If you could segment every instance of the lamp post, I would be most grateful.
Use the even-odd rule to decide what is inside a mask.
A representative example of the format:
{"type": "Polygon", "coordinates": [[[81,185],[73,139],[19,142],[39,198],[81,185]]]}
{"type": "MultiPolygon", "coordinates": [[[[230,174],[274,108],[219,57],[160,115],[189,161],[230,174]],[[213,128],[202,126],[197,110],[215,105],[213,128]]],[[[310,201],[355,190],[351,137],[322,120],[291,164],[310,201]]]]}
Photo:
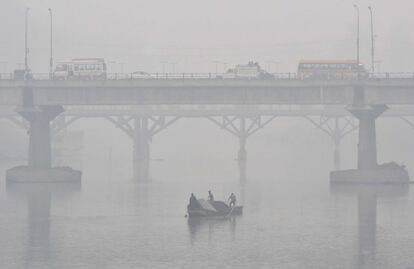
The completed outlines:
{"type": "Polygon", "coordinates": [[[215,61],[212,63],[215,63],[215,73],[217,77],[218,71],[218,64],[222,63],[219,61],[215,61]]]}
{"type": "Polygon", "coordinates": [[[49,11],[50,19],[50,54],[49,69],[50,67],[49,76],[51,80],[53,77],[53,22],[52,9],[50,8],[47,10],[49,11]]]}
{"type": "Polygon", "coordinates": [[[0,69],[0,73],[4,73],[8,72],[5,70],[7,70],[7,66],[8,62],[4,61],[0,61],[0,64],[2,68],[0,69]]]}
{"type": "Polygon", "coordinates": [[[162,73],[165,74],[166,70],[166,65],[170,62],[166,61],[162,61],[160,62],[162,65],[162,73]]]}
{"type": "Polygon", "coordinates": [[[26,8],[25,15],[25,73],[27,73],[29,69],[28,64],[28,55],[29,51],[28,46],[28,14],[30,9],[28,8],[26,8]]]}
{"type": "Polygon", "coordinates": [[[371,24],[371,70],[373,74],[375,70],[374,63],[375,65],[374,50],[374,34],[373,17],[373,10],[371,6],[368,7],[368,8],[370,12],[371,24]]]}
{"type": "Polygon", "coordinates": [[[357,54],[356,58],[358,67],[359,69],[360,57],[360,16],[359,9],[358,5],[354,4],[354,8],[356,9],[357,15],[357,37],[356,42],[357,54]]]}
{"type": "Polygon", "coordinates": [[[227,71],[227,67],[229,63],[227,62],[223,62],[223,73],[226,73],[227,71]]]}
{"type": "Polygon", "coordinates": [[[109,61],[108,64],[109,64],[110,72],[111,74],[115,73],[113,71],[113,66],[117,64],[116,63],[115,61],[109,61]]]}
{"type": "Polygon", "coordinates": [[[271,64],[274,64],[275,69],[273,73],[277,73],[278,71],[278,66],[280,62],[278,61],[267,61],[266,63],[268,64],[268,68],[267,72],[272,73],[271,70],[271,64]]]}
{"type": "Polygon", "coordinates": [[[170,62],[172,69],[172,73],[174,74],[176,70],[176,67],[175,69],[177,63],[178,65],[178,62],[177,62],[170,62]]]}

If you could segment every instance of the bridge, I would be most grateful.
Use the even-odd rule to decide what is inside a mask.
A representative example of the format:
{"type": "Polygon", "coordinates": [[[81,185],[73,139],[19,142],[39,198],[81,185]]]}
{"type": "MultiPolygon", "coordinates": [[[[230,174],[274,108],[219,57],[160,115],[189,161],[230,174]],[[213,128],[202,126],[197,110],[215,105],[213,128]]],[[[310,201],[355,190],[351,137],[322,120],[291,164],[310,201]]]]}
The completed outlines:
{"type": "MultiPolygon", "coordinates": [[[[400,118],[412,125],[407,117],[414,115],[414,75],[400,75],[371,76],[367,79],[359,81],[351,80],[298,80],[295,76],[265,80],[223,79],[198,75],[175,77],[171,75],[159,76],[154,79],[131,79],[126,76],[118,76],[114,79],[83,81],[79,80],[63,81],[40,79],[20,81],[4,78],[0,80],[0,105],[15,108],[18,113],[29,122],[30,138],[29,165],[39,168],[50,167],[51,163],[50,148],[50,130],[56,129],[55,118],[70,119],[59,126],[64,127],[82,117],[104,117],[125,132],[134,142],[134,163],[138,164],[136,170],[144,178],[148,176],[149,142],[153,136],[182,117],[204,117],[237,137],[240,143],[238,156],[241,178],[245,178],[246,148],[246,141],[248,137],[263,127],[277,116],[298,116],[303,117],[332,137],[335,147],[334,156],[335,168],[339,168],[339,144],[342,137],[358,128],[351,115],[345,108],[351,111],[368,109],[370,115],[367,136],[375,141],[375,118],[384,111],[372,113],[380,105],[390,105],[391,109],[383,115],[400,118]],[[339,119],[343,120],[342,127],[339,119]],[[314,118],[320,117],[319,121],[314,118]]],[[[358,153],[369,157],[359,156],[359,159],[371,159],[363,165],[372,166],[376,161],[376,150],[372,153],[375,143],[368,146],[367,152],[358,153]]]]}
{"type": "Polygon", "coordinates": [[[36,106],[73,105],[140,105],[163,104],[232,104],[236,105],[257,104],[295,104],[299,105],[332,104],[348,105],[353,103],[353,89],[357,86],[364,87],[366,104],[414,104],[414,78],[397,78],[395,79],[370,79],[362,81],[344,80],[329,80],[323,81],[288,79],[257,80],[231,79],[154,79],[129,80],[127,79],[109,80],[77,81],[32,80],[26,81],[0,80],[0,105],[11,105],[22,106],[24,100],[36,106]]]}

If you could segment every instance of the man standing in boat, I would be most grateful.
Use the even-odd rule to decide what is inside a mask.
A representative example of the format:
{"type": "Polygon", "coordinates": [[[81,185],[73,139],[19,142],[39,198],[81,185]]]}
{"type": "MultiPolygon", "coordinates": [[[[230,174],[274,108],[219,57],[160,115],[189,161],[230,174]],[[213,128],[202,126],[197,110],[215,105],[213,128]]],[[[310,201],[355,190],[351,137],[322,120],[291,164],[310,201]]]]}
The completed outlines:
{"type": "Polygon", "coordinates": [[[230,198],[229,196],[228,201],[230,201],[229,205],[230,207],[234,207],[236,204],[236,197],[233,192],[232,194],[231,192],[230,198]]]}
{"type": "Polygon", "coordinates": [[[214,197],[210,189],[208,192],[208,199],[210,202],[214,202],[214,197]]]}
{"type": "Polygon", "coordinates": [[[191,196],[190,196],[188,208],[193,209],[198,208],[199,206],[198,200],[197,199],[193,193],[191,193],[191,196]]]}

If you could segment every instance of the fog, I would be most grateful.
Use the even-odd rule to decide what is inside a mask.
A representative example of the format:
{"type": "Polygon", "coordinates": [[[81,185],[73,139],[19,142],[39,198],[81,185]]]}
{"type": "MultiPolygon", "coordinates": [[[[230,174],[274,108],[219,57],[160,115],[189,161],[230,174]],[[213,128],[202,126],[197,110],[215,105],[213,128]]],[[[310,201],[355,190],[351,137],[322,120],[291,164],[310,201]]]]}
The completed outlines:
{"type": "Polygon", "coordinates": [[[9,37],[0,43],[0,56],[7,65],[2,67],[8,71],[16,68],[18,63],[22,63],[24,54],[24,14],[26,6],[31,8],[29,32],[30,66],[37,72],[48,72],[49,18],[47,8],[52,8],[54,16],[55,61],[62,61],[74,58],[91,57],[103,57],[114,63],[112,69],[119,73],[122,67],[120,63],[124,63],[124,71],[144,70],[150,72],[162,72],[163,62],[176,63],[165,66],[168,71],[185,72],[215,72],[216,61],[229,63],[227,68],[251,60],[259,61],[265,67],[267,61],[278,61],[278,65],[268,64],[272,72],[296,72],[298,60],[305,59],[353,59],[355,55],[355,14],[353,3],[359,4],[361,11],[361,60],[368,66],[370,61],[370,26],[368,6],[372,5],[374,9],[377,60],[381,61],[380,67],[382,71],[399,72],[408,72],[414,69],[414,57],[412,50],[414,36],[410,29],[414,22],[410,12],[414,8],[411,0],[400,0],[396,2],[382,1],[347,1],[343,0],[287,1],[191,1],[187,0],[169,1],[87,1],[77,0],[68,2],[60,0],[48,1],[11,1],[3,0],[0,12],[2,25],[0,35],[9,37]]]}
{"type": "Polygon", "coordinates": [[[413,1],[317,0],[200,1],[82,0],[0,0],[0,181],[0,268],[331,268],[414,268],[413,249],[413,196],[410,192],[410,178],[414,173],[414,93],[414,32],[413,1]],[[357,18],[354,3],[360,10],[360,61],[365,67],[364,71],[349,71],[353,77],[300,77],[300,61],[326,62],[356,59],[357,18]],[[75,59],[103,59],[107,68],[103,77],[70,75],[70,69],[62,80],[56,70],[49,75],[50,9],[53,15],[53,65],[75,59]],[[31,73],[19,79],[15,70],[24,68],[26,8],[30,8],[28,15],[28,63],[31,73]],[[372,6],[375,43],[375,73],[371,74],[371,28],[368,6],[372,6]],[[258,73],[250,77],[225,77],[238,69],[255,67],[259,63],[258,73]],[[259,109],[278,110],[261,115],[259,109]],[[146,77],[133,77],[141,70],[146,77]],[[225,115],[226,108],[237,112],[225,115]],[[242,126],[250,133],[244,137],[242,126]],[[232,201],[231,192],[238,198],[232,201]],[[215,199],[208,196],[210,189],[215,199]]]}

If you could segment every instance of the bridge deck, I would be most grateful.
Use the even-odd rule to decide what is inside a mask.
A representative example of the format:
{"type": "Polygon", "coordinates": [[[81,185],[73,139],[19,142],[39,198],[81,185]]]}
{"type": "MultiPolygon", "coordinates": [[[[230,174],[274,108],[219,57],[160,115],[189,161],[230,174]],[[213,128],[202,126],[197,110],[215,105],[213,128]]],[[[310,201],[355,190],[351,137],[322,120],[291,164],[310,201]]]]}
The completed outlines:
{"type": "Polygon", "coordinates": [[[380,80],[372,79],[364,81],[340,81],[286,80],[242,80],[198,79],[150,79],[148,80],[113,80],[91,81],[62,81],[40,80],[24,81],[0,80],[0,105],[22,105],[23,94],[29,95],[35,105],[141,105],[164,104],[232,104],[236,105],[249,104],[287,104],[308,105],[319,104],[323,105],[334,104],[340,104],[344,105],[351,104],[353,100],[353,88],[359,84],[365,88],[366,103],[371,104],[414,104],[414,79],[396,79],[380,80]]]}

